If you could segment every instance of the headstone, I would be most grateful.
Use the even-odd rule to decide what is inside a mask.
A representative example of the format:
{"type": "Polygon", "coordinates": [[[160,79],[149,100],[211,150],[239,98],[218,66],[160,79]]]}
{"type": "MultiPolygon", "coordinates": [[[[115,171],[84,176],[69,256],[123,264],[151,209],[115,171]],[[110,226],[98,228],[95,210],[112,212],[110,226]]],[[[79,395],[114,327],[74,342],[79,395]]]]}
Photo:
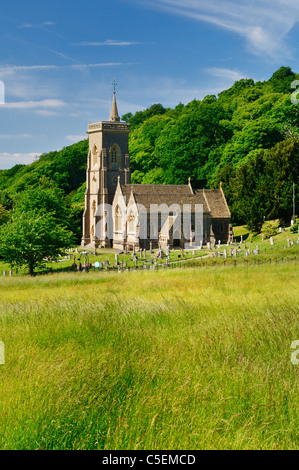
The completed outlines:
{"type": "Polygon", "coordinates": [[[227,250],[225,247],[223,250],[223,257],[226,258],[227,258],[227,250]]]}
{"type": "Polygon", "coordinates": [[[248,254],[248,252],[247,249],[244,253],[244,257],[245,255],[247,258],[248,254]]]}
{"type": "Polygon", "coordinates": [[[195,254],[195,250],[193,248],[192,253],[193,257],[195,254]]]}
{"type": "Polygon", "coordinates": [[[291,240],[291,246],[295,243],[293,242],[295,241],[291,240]]]}
{"type": "Polygon", "coordinates": [[[150,252],[153,253],[152,244],[152,242],[150,242],[150,252]]]}
{"type": "Polygon", "coordinates": [[[289,248],[290,246],[290,239],[288,237],[287,242],[289,248]]]}
{"type": "Polygon", "coordinates": [[[273,245],[274,245],[274,241],[272,235],[270,238],[270,244],[273,245]]]}
{"type": "Polygon", "coordinates": [[[241,235],[241,243],[243,243],[243,235],[241,235]]]}
{"type": "Polygon", "coordinates": [[[237,256],[237,250],[235,247],[233,250],[233,257],[236,258],[237,256]]]}
{"type": "Polygon", "coordinates": [[[75,253],[78,253],[78,248],[76,246],[75,253]]]}
{"type": "Polygon", "coordinates": [[[210,242],[207,242],[207,248],[209,251],[211,247],[210,242]]]}

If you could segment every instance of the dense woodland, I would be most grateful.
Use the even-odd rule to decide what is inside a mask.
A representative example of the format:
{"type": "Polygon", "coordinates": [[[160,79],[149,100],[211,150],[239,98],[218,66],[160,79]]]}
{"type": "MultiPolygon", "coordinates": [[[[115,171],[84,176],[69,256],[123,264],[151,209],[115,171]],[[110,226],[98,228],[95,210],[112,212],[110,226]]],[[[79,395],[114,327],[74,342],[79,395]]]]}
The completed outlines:
{"type": "MultiPolygon", "coordinates": [[[[217,96],[207,96],[201,101],[195,99],[186,105],[180,103],[173,109],[165,108],[160,104],[155,104],[146,110],[122,116],[131,126],[129,145],[133,183],[186,184],[190,176],[194,188],[218,188],[221,180],[232,213],[233,223],[245,223],[250,230],[259,231],[264,220],[277,219],[289,224],[292,214],[293,183],[298,183],[299,165],[299,106],[291,102],[292,82],[299,78],[289,67],[280,67],[267,82],[255,82],[251,79],[242,79],[217,96]]],[[[74,241],[81,242],[81,224],[84,201],[88,141],[84,140],[61,150],[42,155],[31,165],[17,165],[10,169],[0,171],[0,222],[2,226],[8,223],[14,213],[22,211],[39,214],[48,213],[74,233],[74,241]]],[[[299,197],[295,204],[299,207],[299,197]]]]}

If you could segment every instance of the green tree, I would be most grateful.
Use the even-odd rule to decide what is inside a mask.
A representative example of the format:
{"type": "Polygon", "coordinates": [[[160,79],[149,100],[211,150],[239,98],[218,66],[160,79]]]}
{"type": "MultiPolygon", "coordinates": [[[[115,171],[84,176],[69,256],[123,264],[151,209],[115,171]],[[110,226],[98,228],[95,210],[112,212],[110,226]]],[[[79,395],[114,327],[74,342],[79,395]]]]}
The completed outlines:
{"type": "Polygon", "coordinates": [[[0,228],[0,256],[5,262],[9,263],[11,267],[18,267],[27,266],[30,275],[34,275],[34,270],[45,263],[44,259],[49,257],[54,258],[60,254],[63,248],[70,246],[73,242],[73,234],[61,225],[57,224],[54,216],[50,214],[46,215],[40,212],[34,211],[29,211],[24,214],[18,210],[9,222],[0,228]]]}

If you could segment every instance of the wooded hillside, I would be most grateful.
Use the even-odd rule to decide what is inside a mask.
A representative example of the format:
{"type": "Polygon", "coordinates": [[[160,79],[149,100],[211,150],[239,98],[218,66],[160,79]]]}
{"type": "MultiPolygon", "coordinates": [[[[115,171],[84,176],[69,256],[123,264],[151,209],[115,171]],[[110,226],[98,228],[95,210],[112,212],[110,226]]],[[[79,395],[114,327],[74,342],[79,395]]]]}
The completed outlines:
{"type": "MultiPolygon", "coordinates": [[[[131,130],[129,145],[133,183],[186,184],[190,176],[194,188],[217,188],[221,180],[235,222],[247,224],[250,229],[258,230],[264,219],[279,218],[288,223],[292,215],[292,183],[298,183],[299,165],[299,145],[298,141],[299,107],[291,101],[292,82],[299,78],[289,67],[280,67],[267,82],[255,82],[251,79],[243,79],[237,82],[229,89],[216,96],[207,96],[202,100],[194,100],[186,105],[180,103],[174,109],[166,108],[158,103],[143,111],[122,116],[122,120],[130,122],[131,130]]],[[[86,160],[88,141],[84,140],[61,150],[42,155],[31,165],[18,165],[8,170],[0,170],[0,225],[9,221],[12,207],[19,205],[20,197],[31,199],[30,193],[34,187],[38,192],[45,189],[61,202],[50,209],[53,213],[59,207],[65,208],[67,215],[65,222],[73,231],[78,243],[81,237],[81,220],[84,203],[86,160]]],[[[50,210],[46,203],[43,210],[50,210]]]]}

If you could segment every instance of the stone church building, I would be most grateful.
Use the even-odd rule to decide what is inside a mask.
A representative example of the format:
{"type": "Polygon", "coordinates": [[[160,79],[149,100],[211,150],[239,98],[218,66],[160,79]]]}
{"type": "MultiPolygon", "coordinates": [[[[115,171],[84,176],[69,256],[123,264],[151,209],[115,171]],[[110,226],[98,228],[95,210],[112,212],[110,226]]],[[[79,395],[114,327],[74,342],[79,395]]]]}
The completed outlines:
{"type": "Polygon", "coordinates": [[[130,127],[128,123],[120,121],[114,89],[112,107],[109,121],[99,121],[88,125],[89,143],[89,150],[87,158],[87,175],[85,199],[85,210],[83,216],[83,227],[82,246],[99,247],[113,247],[121,250],[130,249],[148,248],[184,247],[201,246],[218,242],[227,243],[232,241],[231,215],[222,188],[212,190],[202,189],[193,189],[190,180],[184,185],[165,185],[131,184],[130,161],[128,146],[130,127]]]}

